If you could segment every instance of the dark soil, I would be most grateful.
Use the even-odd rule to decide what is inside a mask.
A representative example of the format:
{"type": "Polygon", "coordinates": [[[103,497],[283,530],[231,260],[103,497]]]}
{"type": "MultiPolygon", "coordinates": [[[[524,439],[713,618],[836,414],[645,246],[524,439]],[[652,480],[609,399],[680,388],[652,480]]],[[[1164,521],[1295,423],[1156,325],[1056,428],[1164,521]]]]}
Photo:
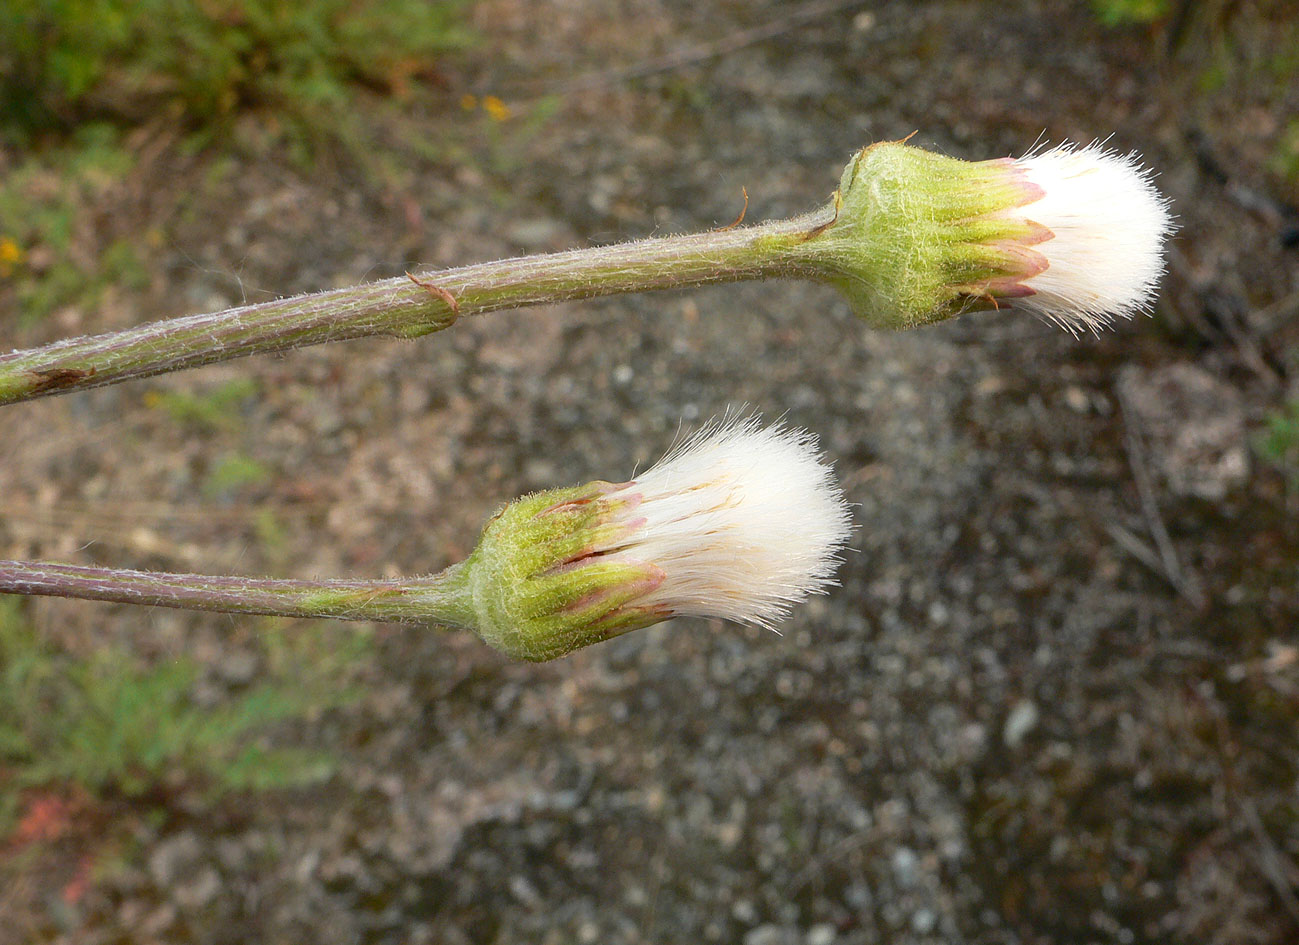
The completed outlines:
{"type": "MultiPolygon", "coordinates": [[[[1281,476],[1252,447],[1265,413],[1299,394],[1297,186],[1272,160],[1299,103],[1299,73],[1276,67],[1296,33],[1286,4],[1206,2],[1147,27],[1103,28],[1086,3],[866,2],[724,54],[654,72],[633,67],[791,15],[795,4],[485,0],[474,8],[485,45],[445,70],[446,100],[376,119],[375,161],[331,160],[306,173],[266,146],[222,164],[162,142],[101,211],[166,234],[149,261],[153,286],[0,338],[7,346],[437,265],[729,223],[748,189],[750,221],[806,210],[823,202],[855,147],[920,131],[913,142],[971,159],[1022,152],[1037,141],[1109,139],[1155,166],[1181,225],[1156,313],[1076,340],[1019,312],[990,312],[904,335],[867,331],[829,289],[780,283],[650,295],[486,316],[417,342],[351,342],[14,407],[0,415],[3,554],[133,566],[304,577],[428,573],[464,555],[496,505],[526,490],[629,475],[662,453],[677,432],[743,403],[816,432],[854,504],[858,527],[836,591],[799,608],[782,634],[683,619],[548,664],[513,665],[469,637],[378,627],[363,699],[286,735],[342,757],[340,773],[321,788],[201,804],[183,795],[152,818],[121,809],[117,828],[89,827],[0,891],[0,941],[584,943],[1291,943],[1299,939],[1299,514],[1281,476]],[[209,391],[248,375],[260,386],[230,425],[196,431],[151,406],[150,391],[209,391]],[[220,495],[202,488],[221,456],[251,455],[270,475],[220,495]],[[72,905],[51,903],[105,836],[115,852],[72,905]],[[461,93],[499,93],[516,115],[498,126],[459,105],[461,93]],[[540,96],[559,90],[558,111],[533,131],[521,130],[540,96]]],[[[239,687],[220,667],[256,653],[256,621],[34,599],[30,619],[72,647],[124,641],[145,661],[185,652],[212,667],[214,686],[239,687]]]]}

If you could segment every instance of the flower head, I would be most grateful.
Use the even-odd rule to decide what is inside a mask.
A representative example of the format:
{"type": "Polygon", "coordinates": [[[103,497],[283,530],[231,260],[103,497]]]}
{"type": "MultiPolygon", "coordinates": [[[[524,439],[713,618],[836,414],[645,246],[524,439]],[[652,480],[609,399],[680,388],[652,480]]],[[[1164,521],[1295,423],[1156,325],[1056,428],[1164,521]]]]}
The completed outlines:
{"type": "Polygon", "coordinates": [[[807,253],[820,273],[843,290],[860,315],[877,325],[905,328],[942,320],[975,308],[999,307],[1004,299],[1053,319],[1070,330],[1099,328],[1110,318],[1130,315],[1147,307],[1162,269],[1162,247],[1171,227],[1167,206],[1134,156],[1121,156],[1096,145],[1080,148],[1064,146],[1022,158],[967,162],[895,142],[881,142],[858,153],[845,170],[835,202],[833,219],[813,232],[807,253]]]}
{"type": "Polygon", "coordinates": [[[511,656],[540,661],[678,615],[717,617],[772,628],[798,601],[831,585],[836,556],[848,537],[849,513],[828,466],[820,461],[812,435],[775,426],[762,428],[756,418],[709,425],[644,474],[626,483],[600,482],[528,496],[506,507],[486,526],[479,547],[467,562],[479,635],[511,656]]]}

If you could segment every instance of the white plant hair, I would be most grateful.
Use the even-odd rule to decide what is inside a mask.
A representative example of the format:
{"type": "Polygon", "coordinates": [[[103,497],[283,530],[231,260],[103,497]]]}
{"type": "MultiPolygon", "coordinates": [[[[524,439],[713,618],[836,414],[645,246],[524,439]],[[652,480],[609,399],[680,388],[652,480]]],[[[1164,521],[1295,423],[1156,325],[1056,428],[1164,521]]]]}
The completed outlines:
{"type": "Polygon", "coordinates": [[[1042,189],[1043,196],[1014,212],[1048,229],[1053,237],[1032,247],[1046,258],[1048,268],[1024,282],[1035,293],[1015,301],[1017,305],[1039,313],[1072,332],[1100,329],[1116,317],[1126,318],[1149,309],[1163,266],[1163,243],[1173,230],[1167,200],[1154,188],[1153,175],[1135,154],[1123,155],[1096,143],[1082,147],[1063,145],[1018,159],[1029,181],[1042,189]]]}
{"type": "Polygon", "coordinates": [[[851,515],[829,465],[821,460],[814,434],[776,424],[764,428],[757,415],[711,422],[675,447],[664,459],[623,488],[641,499],[628,513],[633,532],[612,554],[620,559],[653,563],[665,573],[660,585],[637,602],[638,606],[658,607],[671,614],[723,618],[773,629],[798,601],[834,586],[833,573],[850,532],[851,515]]]}

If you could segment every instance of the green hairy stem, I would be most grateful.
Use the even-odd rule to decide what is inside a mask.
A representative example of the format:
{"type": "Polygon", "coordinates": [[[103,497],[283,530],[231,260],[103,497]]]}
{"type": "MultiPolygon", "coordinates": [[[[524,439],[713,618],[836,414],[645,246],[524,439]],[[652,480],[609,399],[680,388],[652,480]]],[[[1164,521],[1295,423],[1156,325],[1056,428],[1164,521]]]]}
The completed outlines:
{"type": "Polygon", "coordinates": [[[58,342],[41,348],[0,355],[0,405],[57,393],[81,390],[247,356],[369,336],[414,338],[450,327],[458,318],[505,309],[615,294],[783,276],[812,276],[801,249],[805,233],[816,225],[815,216],[739,229],[671,237],[484,263],[250,305],[214,313],[161,321],[118,332],[58,342]]]}
{"type": "Polygon", "coordinates": [[[0,593],[65,597],[205,611],[306,618],[311,617],[442,625],[454,628],[471,628],[474,623],[466,573],[459,564],[432,576],[391,581],[305,581],[132,571],[43,562],[0,561],[0,593]]]}

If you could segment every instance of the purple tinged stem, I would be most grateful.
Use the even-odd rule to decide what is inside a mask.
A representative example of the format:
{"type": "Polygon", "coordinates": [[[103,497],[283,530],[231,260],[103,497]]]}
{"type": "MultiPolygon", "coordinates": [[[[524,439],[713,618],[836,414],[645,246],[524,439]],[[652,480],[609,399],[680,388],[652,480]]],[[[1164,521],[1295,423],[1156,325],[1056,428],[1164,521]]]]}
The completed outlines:
{"type": "Polygon", "coordinates": [[[310,581],[122,570],[55,563],[0,560],[0,593],[64,597],[195,610],[294,617],[324,617],[347,620],[372,620],[467,627],[458,565],[430,577],[369,581],[334,580],[310,581]]]}
{"type": "Polygon", "coordinates": [[[446,328],[462,317],[510,308],[608,295],[776,277],[818,278],[817,267],[806,249],[804,236],[820,217],[814,215],[723,231],[713,231],[496,261],[249,305],[214,313],[159,321],[118,332],[61,341],[35,349],[0,355],[0,405],[142,378],[256,354],[277,352],[321,343],[373,336],[412,338],[446,328]]]}

